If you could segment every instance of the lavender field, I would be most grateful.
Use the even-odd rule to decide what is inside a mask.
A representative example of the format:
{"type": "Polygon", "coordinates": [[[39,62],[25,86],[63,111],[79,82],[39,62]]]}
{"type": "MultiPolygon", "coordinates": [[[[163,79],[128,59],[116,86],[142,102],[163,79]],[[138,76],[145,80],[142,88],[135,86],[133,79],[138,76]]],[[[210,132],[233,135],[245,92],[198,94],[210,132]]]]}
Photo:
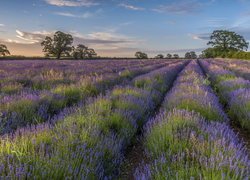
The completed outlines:
{"type": "Polygon", "coordinates": [[[226,180],[230,179],[245,180],[250,179],[250,62],[241,60],[211,59],[190,60],[172,59],[157,59],[153,60],[98,60],[80,61],[24,60],[0,61],[0,179],[134,179],[138,180],[165,179],[226,180]]]}

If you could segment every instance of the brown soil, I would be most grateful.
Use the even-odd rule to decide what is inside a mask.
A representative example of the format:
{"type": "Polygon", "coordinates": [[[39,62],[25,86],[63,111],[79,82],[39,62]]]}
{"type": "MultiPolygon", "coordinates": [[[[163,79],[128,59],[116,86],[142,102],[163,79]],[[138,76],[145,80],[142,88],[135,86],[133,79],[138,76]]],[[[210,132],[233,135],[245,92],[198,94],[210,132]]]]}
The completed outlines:
{"type": "Polygon", "coordinates": [[[144,151],[143,141],[141,138],[137,138],[135,144],[134,142],[132,147],[131,145],[127,150],[128,153],[126,154],[125,161],[121,169],[121,173],[119,179],[123,180],[128,179],[128,180],[132,180],[134,179],[134,175],[136,168],[138,168],[141,162],[147,162],[147,158],[144,151]]]}
{"type": "Polygon", "coordinates": [[[249,157],[250,155],[250,133],[249,131],[244,129],[238,126],[240,125],[233,123],[231,123],[231,126],[234,132],[238,134],[238,136],[244,143],[245,144],[248,151],[249,157]]]}

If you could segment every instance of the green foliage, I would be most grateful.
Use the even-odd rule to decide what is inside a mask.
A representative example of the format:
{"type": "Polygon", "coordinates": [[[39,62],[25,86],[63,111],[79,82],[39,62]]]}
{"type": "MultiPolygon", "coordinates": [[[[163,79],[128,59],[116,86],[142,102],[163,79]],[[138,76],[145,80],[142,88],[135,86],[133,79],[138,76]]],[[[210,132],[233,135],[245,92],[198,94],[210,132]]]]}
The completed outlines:
{"type": "Polygon", "coordinates": [[[164,57],[164,55],[160,54],[159,54],[154,58],[159,59],[163,59],[164,57]]]}
{"type": "Polygon", "coordinates": [[[173,57],[175,59],[179,59],[180,58],[178,54],[174,54],[173,57]]]}
{"type": "Polygon", "coordinates": [[[215,83],[217,84],[223,81],[235,79],[237,78],[235,75],[231,74],[222,74],[224,75],[220,75],[216,77],[215,83]]]}
{"type": "Polygon", "coordinates": [[[0,44],[0,56],[3,56],[10,55],[10,54],[9,50],[8,50],[6,45],[2,44],[0,44]]]}
{"type": "Polygon", "coordinates": [[[92,58],[97,56],[96,51],[95,53],[94,49],[89,48],[86,46],[82,44],[78,44],[76,48],[73,47],[73,51],[72,55],[74,58],[75,59],[79,59],[92,58]]]}
{"type": "MultiPolygon", "coordinates": [[[[171,114],[164,112],[159,123],[153,126],[150,132],[146,137],[145,145],[152,159],[157,159],[151,169],[152,176],[151,179],[224,179],[239,179],[238,176],[237,171],[232,170],[229,165],[219,164],[220,158],[216,160],[212,159],[213,156],[220,157],[219,153],[229,157],[234,153],[231,149],[226,151],[224,150],[224,146],[216,141],[224,138],[217,134],[216,140],[211,140],[211,135],[207,132],[200,129],[200,124],[199,116],[195,115],[189,116],[174,114],[176,113],[171,114]],[[207,164],[201,162],[202,157],[207,159],[207,164]],[[211,169],[211,164],[213,165],[211,169]]],[[[239,163],[238,166],[244,168],[248,168],[239,163]]]]}
{"type": "Polygon", "coordinates": [[[210,39],[210,40],[207,44],[212,46],[213,47],[220,49],[224,52],[232,51],[233,50],[238,51],[247,50],[248,46],[249,43],[246,42],[243,36],[240,35],[234,32],[225,30],[216,30],[211,34],[210,39]]]}
{"type": "Polygon", "coordinates": [[[37,111],[38,103],[31,100],[26,99],[23,99],[16,101],[13,103],[7,104],[3,107],[2,108],[6,110],[10,114],[8,115],[13,116],[13,111],[16,116],[17,117],[13,118],[13,121],[11,125],[14,128],[16,125],[16,123],[21,124],[26,124],[24,123],[30,124],[34,122],[41,122],[42,118],[37,114],[37,111]],[[15,122],[18,120],[20,122],[15,122]]]}
{"type": "Polygon", "coordinates": [[[148,59],[148,55],[145,53],[139,51],[135,53],[135,57],[138,59],[148,59]]]}
{"type": "MultiPolygon", "coordinates": [[[[169,120],[167,123],[163,121],[163,122],[158,124],[153,127],[150,133],[146,138],[146,146],[149,151],[152,155],[153,158],[160,156],[162,152],[167,152],[169,151],[173,153],[177,153],[178,151],[188,149],[192,147],[188,147],[190,144],[190,138],[185,136],[179,136],[178,135],[178,131],[183,131],[181,130],[186,129],[189,127],[193,127],[194,125],[194,121],[195,120],[176,115],[173,115],[169,120]],[[176,138],[177,135],[179,138],[176,138]]],[[[167,114],[164,114],[164,118],[166,116],[167,118],[167,114]]]]}
{"type": "Polygon", "coordinates": [[[166,57],[167,59],[171,59],[172,57],[172,55],[171,54],[167,54],[166,57]]]}
{"type": "Polygon", "coordinates": [[[72,35],[63,33],[64,32],[58,31],[54,34],[54,37],[52,38],[47,36],[43,42],[41,44],[43,47],[44,45],[43,52],[47,53],[46,54],[46,56],[56,56],[57,59],[60,59],[62,55],[64,55],[69,56],[72,49],[73,38],[72,35]]]}
{"type": "Polygon", "coordinates": [[[244,50],[247,50],[249,44],[245,41],[244,37],[239,35],[234,32],[222,30],[215,30],[210,37],[210,42],[209,40],[208,45],[212,45],[212,48],[208,48],[203,51],[202,53],[202,57],[207,58],[214,58],[218,57],[225,58],[247,59],[250,59],[250,53],[248,52],[244,52],[244,50]]]}
{"type": "Polygon", "coordinates": [[[0,88],[0,92],[8,94],[13,94],[18,92],[22,90],[23,87],[22,84],[18,83],[9,83],[11,84],[7,84],[0,88]]]}
{"type": "Polygon", "coordinates": [[[196,59],[197,57],[196,53],[193,51],[189,52],[188,51],[185,55],[185,58],[188,59],[196,59]]]}
{"type": "MultiPolygon", "coordinates": [[[[240,104],[233,102],[230,107],[229,110],[229,116],[233,119],[237,119],[239,122],[241,127],[248,130],[249,132],[250,128],[250,125],[249,116],[246,115],[250,112],[250,102],[246,102],[240,101],[243,103],[241,104],[240,104]]],[[[237,98],[241,98],[243,97],[239,97],[237,98]]]]}

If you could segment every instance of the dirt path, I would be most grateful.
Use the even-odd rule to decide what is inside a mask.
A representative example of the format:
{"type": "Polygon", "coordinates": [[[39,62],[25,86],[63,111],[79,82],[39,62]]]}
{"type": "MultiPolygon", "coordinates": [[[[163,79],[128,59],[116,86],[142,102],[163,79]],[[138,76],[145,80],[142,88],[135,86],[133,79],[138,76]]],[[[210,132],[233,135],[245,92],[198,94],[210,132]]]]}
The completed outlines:
{"type": "MultiPolygon", "coordinates": [[[[134,175],[136,168],[138,168],[140,164],[140,163],[144,162],[146,163],[149,161],[146,155],[145,156],[143,141],[144,143],[143,133],[141,129],[139,129],[136,136],[134,141],[131,145],[131,146],[127,148],[125,155],[125,159],[123,164],[122,165],[119,177],[118,179],[122,179],[132,180],[134,179],[134,175]]],[[[180,72],[191,62],[188,62],[180,71],[176,76],[169,88],[164,94],[162,100],[155,109],[153,114],[147,119],[150,119],[157,115],[164,100],[164,98],[166,95],[171,89],[180,72]]]]}
{"type": "Polygon", "coordinates": [[[230,125],[235,133],[238,134],[239,139],[241,139],[243,141],[247,148],[249,156],[250,156],[250,132],[246,130],[239,127],[240,126],[234,123],[231,123],[230,125]]]}
{"type": "Polygon", "coordinates": [[[140,137],[142,135],[138,135],[139,137],[136,138],[136,142],[131,146],[128,148],[127,153],[125,159],[125,161],[121,169],[121,173],[119,179],[126,180],[124,179],[128,179],[130,180],[134,179],[134,175],[133,177],[136,168],[144,161],[145,162],[147,162],[147,158],[144,151],[143,142],[142,138],[140,137]]]}

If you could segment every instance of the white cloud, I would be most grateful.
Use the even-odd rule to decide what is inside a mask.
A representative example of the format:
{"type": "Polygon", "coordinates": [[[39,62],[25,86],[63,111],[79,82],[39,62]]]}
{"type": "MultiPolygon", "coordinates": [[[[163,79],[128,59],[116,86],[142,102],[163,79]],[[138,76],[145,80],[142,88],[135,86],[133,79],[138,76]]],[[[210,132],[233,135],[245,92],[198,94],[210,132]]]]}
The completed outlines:
{"type": "Polygon", "coordinates": [[[0,24],[0,27],[4,27],[5,25],[4,24],[0,24]]]}
{"type": "Polygon", "coordinates": [[[81,15],[78,15],[67,12],[55,12],[54,14],[67,17],[80,18],[84,19],[89,18],[93,16],[94,15],[88,12],[85,13],[81,15]]]}
{"type": "Polygon", "coordinates": [[[169,2],[163,5],[158,6],[157,8],[153,9],[153,11],[161,13],[165,13],[182,14],[188,14],[197,12],[201,11],[204,7],[209,5],[215,2],[215,0],[211,0],[206,2],[197,0],[177,0],[173,2],[169,2]]]}
{"type": "MultiPolygon", "coordinates": [[[[74,44],[85,44],[89,46],[93,46],[101,49],[102,48],[113,48],[130,47],[137,44],[141,42],[141,41],[135,38],[129,37],[125,35],[120,34],[113,32],[94,32],[87,34],[84,35],[75,31],[71,31],[67,33],[73,34],[72,35],[74,39],[74,44]]],[[[16,30],[16,38],[18,39],[6,39],[1,41],[12,43],[23,44],[40,44],[41,41],[45,39],[46,36],[52,36],[56,32],[54,31],[49,31],[51,32],[45,31],[39,31],[27,32],[19,30],[16,30]]]]}
{"type": "Polygon", "coordinates": [[[210,34],[208,33],[204,33],[202,34],[188,34],[188,37],[189,35],[192,39],[196,40],[200,40],[207,41],[210,39],[210,34]]]}
{"type": "Polygon", "coordinates": [[[83,6],[88,7],[97,5],[100,3],[95,2],[92,0],[45,0],[48,4],[58,6],[67,6],[72,7],[83,6]]]}
{"type": "Polygon", "coordinates": [[[16,30],[17,35],[15,36],[20,40],[10,40],[9,38],[8,42],[12,42],[11,41],[16,43],[29,44],[33,44],[41,42],[46,36],[52,35],[53,32],[42,31],[26,32],[18,30],[16,30]]]}
{"type": "Polygon", "coordinates": [[[145,9],[141,7],[137,7],[132,5],[121,3],[123,4],[119,4],[119,6],[123,7],[130,10],[140,11],[145,10],[145,9]]]}

